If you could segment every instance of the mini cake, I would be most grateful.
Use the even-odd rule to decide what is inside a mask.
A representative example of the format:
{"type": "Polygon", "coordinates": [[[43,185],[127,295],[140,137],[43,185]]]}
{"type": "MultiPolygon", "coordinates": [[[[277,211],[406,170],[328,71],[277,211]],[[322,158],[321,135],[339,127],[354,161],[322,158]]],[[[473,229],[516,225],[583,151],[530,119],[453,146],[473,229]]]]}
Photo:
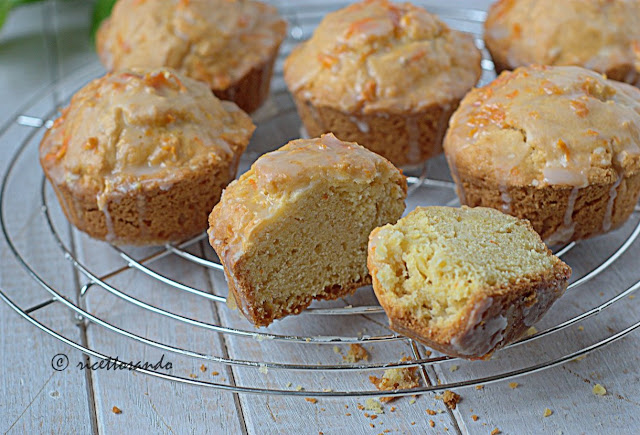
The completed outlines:
{"type": "Polygon", "coordinates": [[[93,237],[116,244],[154,244],[182,240],[206,229],[208,213],[219,199],[222,190],[235,176],[239,158],[247,145],[254,129],[251,119],[232,102],[221,102],[203,84],[166,69],[124,71],[108,74],[91,82],[75,94],[40,144],[40,160],[46,176],[51,183],[66,216],[72,224],[93,237]]]}
{"type": "Polygon", "coordinates": [[[448,355],[471,359],[487,358],[494,351],[519,338],[527,329],[541,318],[566,289],[572,269],[551,253],[528,222],[488,208],[419,207],[396,224],[374,229],[370,236],[368,263],[376,296],[388,315],[391,328],[448,355]]]}
{"type": "Polygon", "coordinates": [[[356,141],[398,165],[411,165],[420,163],[441,152],[441,142],[449,117],[465,93],[474,86],[481,74],[481,54],[474,44],[472,36],[451,30],[435,16],[409,3],[394,4],[384,0],[368,0],[326,15],[310,40],[295,48],[285,62],[284,75],[288,87],[292,93],[300,115],[309,135],[316,136],[330,131],[343,140],[356,141]]]}
{"type": "Polygon", "coordinates": [[[640,84],[640,0],[499,0],[490,8],[485,24],[485,43],[493,58],[497,71],[533,64],[580,66],[606,74],[609,78],[634,84],[640,84]]]}
{"type": "Polygon", "coordinates": [[[578,67],[528,67],[502,73],[498,79],[486,87],[473,90],[465,98],[452,119],[443,145],[462,205],[491,207],[528,220],[547,243],[551,245],[590,237],[613,229],[623,224],[631,214],[640,194],[640,90],[627,84],[608,80],[597,73],[578,67]]]}
{"type": "Polygon", "coordinates": [[[257,326],[267,326],[274,320],[290,314],[298,314],[315,299],[333,299],[345,296],[370,282],[366,264],[368,234],[377,226],[396,221],[403,213],[407,184],[400,171],[385,159],[354,143],[343,142],[328,134],[316,139],[292,141],[278,150],[261,156],[248,171],[226,189],[219,204],[211,211],[209,234],[210,242],[223,264],[231,296],[242,313],[257,326]]]}
{"type": "Polygon", "coordinates": [[[103,64],[110,70],[135,67],[170,67],[194,79],[205,82],[219,98],[236,102],[243,110],[251,112],[258,108],[268,96],[272,71],[279,47],[286,34],[286,23],[279,16],[275,8],[257,1],[244,0],[118,0],[109,19],[104,21],[97,34],[97,50],[103,64]]]}

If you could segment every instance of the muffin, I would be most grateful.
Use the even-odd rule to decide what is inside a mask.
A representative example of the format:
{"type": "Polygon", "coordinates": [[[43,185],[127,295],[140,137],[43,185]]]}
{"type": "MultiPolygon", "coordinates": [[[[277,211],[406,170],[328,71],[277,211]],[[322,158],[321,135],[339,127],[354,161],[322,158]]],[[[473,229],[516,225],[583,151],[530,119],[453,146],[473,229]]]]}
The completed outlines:
{"type": "Polygon", "coordinates": [[[251,112],[258,108],[268,96],[272,71],[279,47],[286,34],[286,23],[278,14],[275,8],[260,2],[248,0],[118,0],[109,19],[104,21],[98,31],[96,40],[99,57],[108,70],[136,67],[170,67],[189,77],[206,83],[219,98],[233,101],[245,111],[251,112]]]}
{"type": "Polygon", "coordinates": [[[579,67],[545,67],[533,66],[502,73],[497,80],[485,87],[474,90],[467,95],[452,118],[444,144],[445,152],[462,204],[495,208],[518,217],[528,219],[539,234],[550,245],[582,239],[606,232],[623,224],[631,214],[640,194],[640,90],[627,84],[608,80],[599,74],[579,67]]]}
{"type": "Polygon", "coordinates": [[[310,40],[295,48],[284,64],[284,79],[293,96],[300,116],[310,137],[331,131],[342,140],[356,141],[398,165],[416,165],[441,152],[441,142],[449,117],[465,93],[474,86],[481,74],[481,54],[475,46],[471,36],[450,29],[435,16],[420,8],[407,3],[396,4],[383,0],[371,0],[354,4],[325,16],[310,40]]]}
{"type": "Polygon", "coordinates": [[[171,70],[162,68],[149,70],[133,70],[111,73],[92,81],[73,96],[69,105],[44,136],[40,145],[40,162],[68,220],[80,230],[95,238],[118,244],[157,244],[185,239],[207,229],[207,214],[219,199],[223,189],[235,176],[240,155],[247,145],[254,129],[251,119],[232,102],[219,101],[204,84],[182,76],[171,70]]]}
{"type": "Polygon", "coordinates": [[[348,295],[359,287],[371,283],[366,264],[368,234],[377,226],[396,221],[404,212],[407,184],[400,171],[385,159],[354,143],[342,142],[330,133],[319,138],[295,140],[275,151],[261,156],[248,171],[226,189],[219,204],[214,207],[209,218],[209,239],[224,267],[231,297],[244,315],[256,326],[267,326],[275,319],[302,312],[314,299],[334,299],[348,295]]]}
{"type": "Polygon", "coordinates": [[[612,79],[640,85],[640,0],[499,0],[490,8],[485,24],[485,43],[493,58],[497,71],[535,64],[581,66],[605,74],[612,79]]]}
{"type": "Polygon", "coordinates": [[[551,306],[566,290],[572,269],[551,253],[528,222],[488,208],[419,207],[395,224],[375,229],[370,235],[368,263],[376,296],[388,315],[391,328],[448,355],[471,359],[488,358],[492,352],[517,339],[546,313],[551,306]]]}

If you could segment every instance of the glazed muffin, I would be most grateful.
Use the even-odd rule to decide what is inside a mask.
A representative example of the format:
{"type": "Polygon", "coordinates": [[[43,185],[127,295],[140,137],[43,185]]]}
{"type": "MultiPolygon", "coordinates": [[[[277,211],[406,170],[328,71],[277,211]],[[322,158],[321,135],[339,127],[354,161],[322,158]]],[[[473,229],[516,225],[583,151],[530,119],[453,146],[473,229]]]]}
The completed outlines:
{"type": "Polygon", "coordinates": [[[490,8],[485,24],[485,43],[492,56],[498,72],[532,64],[580,66],[606,74],[609,78],[634,84],[640,84],[640,0],[499,0],[490,8]]]}
{"type": "Polygon", "coordinates": [[[348,295],[359,287],[371,283],[366,264],[368,234],[377,226],[396,221],[404,212],[407,184],[400,171],[385,159],[354,143],[343,142],[328,133],[320,138],[295,140],[275,151],[261,156],[248,171],[226,189],[219,204],[215,206],[209,218],[210,227],[208,231],[210,242],[222,262],[230,291],[230,296],[243,314],[256,326],[267,326],[275,319],[299,313],[315,299],[334,299],[348,295]]]}
{"type": "Polygon", "coordinates": [[[275,8],[260,2],[248,0],[118,0],[109,19],[104,21],[97,34],[97,50],[103,64],[110,70],[135,67],[170,67],[194,79],[205,82],[219,98],[233,101],[245,111],[251,112],[258,108],[268,96],[272,71],[279,47],[286,34],[286,23],[279,16],[275,8]]]}
{"type": "Polygon", "coordinates": [[[600,74],[578,67],[523,67],[511,72],[503,72],[498,79],[486,87],[473,90],[464,100],[452,119],[443,145],[462,205],[491,207],[528,220],[547,243],[551,245],[590,237],[613,229],[623,224],[631,214],[640,194],[640,90],[627,84],[605,79],[600,74]]]}
{"type": "Polygon", "coordinates": [[[285,62],[284,77],[288,87],[292,93],[300,116],[309,135],[315,136],[332,131],[339,139],[354,141],[385,157],[397,165],[411,165],[420,163],[441,152],[441,142],[449,117],[465,93],[474,86],[481,74],[481,55],[471,36],[450,29],[434,15],[408,3],[396,4],[383,0],[368,0],[326,15],[310,40],[295,48],[285,62]]]}
{"type": "Polygon", "coordinates": [[[528,222],[488,208],[419,207],[395,224],[375,229],[370,236],[368,263],[376,296],[388,315],[391,328],[448,355],[471,359],[487,358],[494,351],[517,339],[544,315],[566,289],[572,269],[551,253],[528,222]]]}
{"type": "Polygon", "coordinates": [[[79,229],[93,237],[116,244],[156,244],[184,239],[207,229],[207,214],[219,199],[222,190],[235,176],[240,155],[248,144],[254,128],[250,118],[233,103],[218,100],[203,83],[184,77],[173,71],[162,68],[150,70],[132,70],[112,73],[92,81],[73,96],[69,105],[44,136],[40,145],[40,162],[68,220],[79,229]]]}

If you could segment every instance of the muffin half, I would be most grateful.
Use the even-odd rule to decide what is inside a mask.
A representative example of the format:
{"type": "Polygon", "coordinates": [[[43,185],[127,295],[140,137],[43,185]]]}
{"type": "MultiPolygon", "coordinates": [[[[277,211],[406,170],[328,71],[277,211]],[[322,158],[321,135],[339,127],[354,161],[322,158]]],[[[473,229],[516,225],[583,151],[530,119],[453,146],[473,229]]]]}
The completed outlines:
{"type": "Polygon", "coordinates": [[[547,243],[554,244],[591,237],[621,226],[632,213],[640,195],[640,90],[627,84],[605,79],[600,74],[578,67],[527,67],[504,73],[488,86],[470,91],[452,118],[444,143],[445,152],[462,205],[491,207],[528,220],[547,243]]]}
{"type": "Polygon", "coordinates": [[[286,24],[273,6],[250,0],[193,0],[189,1],[169,0],[119,0],[114,7],[110,18],[104,21],[97,34],[97,50],[103,64],[110,70],[135,67],[170,67],[194,79],[205,82],[219,98],[233,101],[245,111],[251,112],[258,108],[268,96],[272,71],[279,47],[286,34],[286,24]]]}
{"type": "Polygon", "coordinates": [[[388,315],[391,328],[451,356],[473,359],[486,358],[494,351],[520,337],[527,329],[541,318],[566,289],[572,269],[551,253],[527,221],[518,219],[487,208],[419,207],[395,224],[375,229],[370,236],[368,263],[376,296],[388,315]]]}
{"type": "Polygon", "coordinates": [[[57,195],[65,215],[73,225],[95,238],[118,244],[155,244],[185,239],[206,229],[208,214],[220,197],[222,190],[235,176],[240,155],[246,147],[255,128],[249,117],[232,102],[221,102],[203,84],[167,69],[139,70],[135,69],[108,74],[91,82],[75,94],[40,144],[40,162],[57,195]]]}
{"type": "Polygon", "coordinates": [[[294,49],[284,64],[284,78],[293,95],[301,118],[311,137],[332,131],[339,139],[354,141],[385,157],[397,165],[411,165],[420,163],[441,152],[441,142],[449,117],[465,93],[474,86],[481,74],[481,55],[471,36],[450,29],[434,15],[409,3],[395,4],[385,0],[371,0],[354,4],[326,15],[310,39],[294,49]]]}
{"type": "Polygon", "coordinates": [[[224,267],[231,297],[245,316],[257,326],[267,326],[275,319],[299,313],[315,299],[335,299],[349,294],[370,282],[366,264],[368,235],[374,227],[398,220],[404,210],[407,184],[400,171],[385,159],[354,143],[343,142],[329,134],[315,139],[297,140],[259,158],[248,171],[226,189],[219,204],[215,206],[209,218],[209,238],[224,267]]]}
{"type": "Polygon", "coordinates": [[[640,84],[640,2],[636,0],[517,0],[499,0],[490,8],[485,24],[485,43],[492,56],[498,72],[532,64],[581,66],[605,74],[612,79],[636,85],[640,84]]]}

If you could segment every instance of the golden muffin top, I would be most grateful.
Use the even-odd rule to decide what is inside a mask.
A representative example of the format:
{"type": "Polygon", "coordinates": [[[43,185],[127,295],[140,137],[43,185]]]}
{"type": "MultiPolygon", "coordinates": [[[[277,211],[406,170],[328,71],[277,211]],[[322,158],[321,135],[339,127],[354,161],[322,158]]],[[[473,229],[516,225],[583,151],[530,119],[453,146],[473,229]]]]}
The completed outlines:
{"type": "Polygon", "coordinates": [[[481,54],[475,46],[472,36],[450,29],[434,15],[409,3],[395,4],[385,0],[367,0],[326,15],[310,39],[294,49],[285,62],[285,79],[290,90],[317,106],[327,106],[347,112],[369,113],[379,111],[398,113],[421,110],[435,104],[447,104],[460,99],[479,80],[481,54]]]}
{"type": "Polygon", "coordinates": [[[600,72],[623,75],[615,79],[635,83],[640,67],[640,0],[500,0],[491,7],[485,25],[485,39],[494,56],[508,68],[534,64],[559,65],[577,65],[600,72]]]}
{"type": "Polygon", "coordinates": [[[238,180],[232,181],[224,192],[220,201],[214,208],[209,218],[210,226],[208,233],[212,246],[226,246],[226,250],[236,250],[251,238],[252,233],[266,220],[278,215],[290,204],[294,202],[311,187],[319,185],[333,186],[346,183],[353,184],[372,184],[376,179],[397,184],[395,194],[399,197],[405,198],[407,185],[404,176],[392,163],[375,153],[355,143],[341,141],[330,133],[314,139],[300,139],[292,141],[277,150],[263,155],[238,180]]]}
{"type": "Polygon", "coordinates": [[[114,7],[110,18],[103,22],[97,36],[97,50],[104,65],[111,70],[135,67],[170,67],[198,80],[208,83],[213,90],[224,90],[244,76],[253,68],[271,57],[286,35],[286,23],[278,14],[274,7],[260,2],[248,0],[119,0],[114,7]]]}
{"type": "Polygon", "coordinates": [[[534,186],[556,185],[582,187],[589,184],[612,183],[620,176],[632,175],[640,171],[640,90],[630,85],[610,80],[595,72],[578,67],[564,66],[534,66],[519,68],[512,72],[504,72],[493,82],[487,86],[473,90],[465,97],[451,119],[444,146],[450,166],[462,166],[474,176],[493,181],[503,185],[534,186]]]}
{"type": "Polygon", "coordinates": [[[97,194],[99,204],[103,203],[100,198],[112,191],[141,188],[149,184],[159,183],[169,188],[172,182],[202,168],[216,165],[227,166],[243,152],[255,128],[250,118],[233,103],[218,100],[204,84],[180,75],[172,70],[163,68],[150,70],[135,69],[112,73],[92,81],[74,95],[69,105],[45,135],[40,145],[40,158],[43,167],[55,184],[66,184],[70,189],[97,194]]]}

